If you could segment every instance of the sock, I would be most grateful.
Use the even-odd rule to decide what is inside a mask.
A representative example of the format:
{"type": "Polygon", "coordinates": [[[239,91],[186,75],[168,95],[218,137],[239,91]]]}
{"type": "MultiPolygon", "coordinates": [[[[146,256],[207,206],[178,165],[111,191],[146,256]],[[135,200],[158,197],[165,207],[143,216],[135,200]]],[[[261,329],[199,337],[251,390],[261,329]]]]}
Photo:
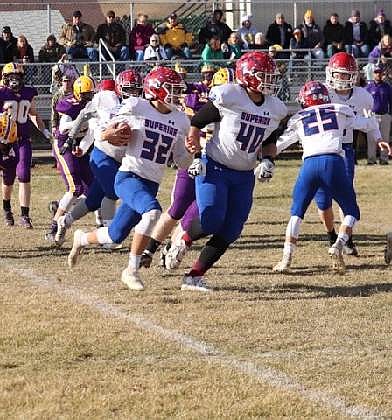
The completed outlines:
{"type": "Polygon", "coordinates": [[[131,253],[130,252],[129,257],[128,270],[132,272],[136,271],[138,270],[140,265],[141,255],[135,255],[131,253]]]}
{"type": "Polygon", "coordinates": [[[81,245],[83,246],[87,246],[89,243],[87,237],[88,234],[87,233],[83,233],[81,236],[81,245]]]}
{"type": "Polygon", "coordinates": [[[186,246],[190,248],[192,245],[192,241],[193,243],[192,239],[188,233],[189,232],[185,232],[182,237],[181,240],[182,238],[185,242],[186,246]]]}
{"type": "Polygon", "coordinates": [[[29,207],[27,207],[21,206],[21,216],[24,217],[29,217],[29,207]]]}
{"type": "Polygon", "coordinates": [[[146,251],[150,251],[148,252],[152,255],[154,255],[158,248],[161,244],[162,243],[158,241],[152,238],[151,238],[146,248],[146,251]]]}
{"type": "Polygon", "coordinates": [[[188,274],[186,275],[190,276],[195,277],[203,276],[207,270],[207,269],[203,263],[198,260],[193,263],[192,268],[188,274]]]}
{"type": "Polygon", "coordinates": [[[331,232],[327,232],[328,238],[330,245],[333,245],[337,239],[338,235],[336,233],[334,227],[333,230],[331,232]]]}
{"type": "Polygon", "coordinates": [[[283,251],[283,255],[293,255],[294,251],[295,251],[296,245],[292,243],[285,242],[284,245],[283,251]]]}
{"type": "Polygon", "coordinates": [[[3,198],[3,210],[6,211],[11,211],[11,201],[9,200],[4,200],[3,198]]]}

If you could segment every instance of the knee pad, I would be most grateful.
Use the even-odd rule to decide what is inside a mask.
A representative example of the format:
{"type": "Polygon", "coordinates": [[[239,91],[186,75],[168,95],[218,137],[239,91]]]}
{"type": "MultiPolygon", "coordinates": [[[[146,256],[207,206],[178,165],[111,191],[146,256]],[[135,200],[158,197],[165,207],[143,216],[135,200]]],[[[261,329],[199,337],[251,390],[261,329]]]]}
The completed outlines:
{"type": "Polygon", "coordinates": [[[153,209],[143,214],[141,219],[139,223],[135,226],[135,232],[142,235],[147,236],[151,236],[152,231],[154,227],[158,221],[161,214],[161,210],[155,209],[153,209]]]}
{"type": "Polygon", "coordinates": [[[343,220],[342,224],[350,228],[353,228],[357,220],[356,218],[350,215],[346,215],[343,220]]]}
{"type": "Polygon", "coordinates": [[[78,201],[77,202],[74,207],[71,211],[71,215],[73,220],[74,221],[78,220],[85,216],[89,211],[88,207],[86,205],[86,199],[84,198],[78,198],[80,199],[74,201],[78,201]]]}
{"type": "Polygon", "coordinates": [[[302,222],[302,220],[300,217],[296,216],[291,216],[286,229],[286,238],[288,237],[292,237],[297,239],[299,235],[300,226],[302,222]]]}
{"type": "Polygon", "coordinates": [[[116,209],[116,200],[113,200],[106,197],[104,197],[101,203],[101,216],[104,226],[108,226],[110,221],[113,219],[116,209]]]}
{"type": "Polygon", "coordinates": [[[67,212],[77,200],[77,199],[72,192],[66,192],[59,202],[59,208],[67,212]]]}

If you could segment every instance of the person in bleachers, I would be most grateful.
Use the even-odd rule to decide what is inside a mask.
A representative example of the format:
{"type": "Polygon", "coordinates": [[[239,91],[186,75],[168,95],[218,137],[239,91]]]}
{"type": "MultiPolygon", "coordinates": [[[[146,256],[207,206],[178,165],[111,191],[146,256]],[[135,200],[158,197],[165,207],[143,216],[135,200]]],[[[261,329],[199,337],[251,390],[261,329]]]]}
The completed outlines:
{"type": "Polygon", "coordinates": [[[392,35],[392,26],[390,21],[386,17],[383,9],[380,9],[374,19],[370,21],[369,26],[369,37],[368,35],[369,40],[370,48],[374,48],[381,40],[384,35],[392,35]]]}
{"type": "Polygon", "coordinates": [[[92,26],[81,21],[82,16],[81,12],[78,10],[73,12],[72,23],[66,24],[62,26],[59,42],[61,45],[65,46],[67,54],[73,59],[88,59],[91,61],[98,61],[98,52],[94,45],[95,32],[92,26]]]}
{"type": "Polygon", "coordinates": [[[193,42],[193,36],[191,32],[187,32],[183,25],[179,22],[176,13],[172,13],[169,17],[163,28],[163,32],[160,36],[160,40],[165,49],[166,54],[169,60],[180,57],[188,59],[192,58],[192,54],[190,48],[193,42]]]}
{"type": "MultiPolygon", "coordinates": [[[[126,34],[124,29],[121,24],[115,21],[115,13],[112,9],[106,13],[106,22],[102,24],[98,25],[95,37],[95,41],[98,45],[100,38],[104,41],[108,47],[109,50],[116,60],[127,61],[129,60],[129,49],[126,43],[126,34]]],[[[110,59],[105,49],[103,49],[103,53],[106,59],[110,59]]]]}
{"type": "Polygon", "coordinates": [[[238,32],[233,32],[230,36],[226,45],[226,49],[222,44],[221,48],[224,54],[224,58],[229,59],[231,60],[240,58],[242,54],[241,45],[241,40],[240,36],[238,32]]]}
{"type": "Polygon", "coordinates": [[[368,31],[367,24],[363,21],[361,21],[360,12],[359,10],[353,10],[350,18],[346,21],[345,28],[345,48],[347,53],[352,54],[356,58],[367,57],[369,53],[368,38],[368,31]]]}
{"type": "Polygon", "coordinates": [[[2,37],[3,59],[2,63],[7,63],[12,62],[15,56],[16,56],[17,42],[17,38],[14,37],[9,26],[4,26],[2,32],[2,37]]]}
{"type": "MultiPolygon", "coordinates": [[[[242,45],[243,49],[249,49],[251,45],[254,45],[255,41],[255,36],[258,31],[257,30],[252,24],[251,19],[252,19],[252,15],[246,15],[242,17],[241,22],[241,27],[238,31],[238,33],[242,42],[242,45]]],[[[235,57],[238,58],[240,57],[235,57]]]]}
{"type": "Polygon", "coordinates": [[[65,53],[65,47],[59,44],[55,36],[52,34],[47,37],[47,40],[40,50],[38,56],[38,61],[42,63],[53,63],[57,62],[62,58],[65,53]]]}
{"type": "Polygon", "coordinates": [[[17,43],[16,54],[13,61],[21,63],[34,63],[34,54],[32,46],[29,44],[27,39],[24,34],[20,34],[17,39],[17,43]]]}
{"type": "Polygon", "coordinates": [[[221,43],[226,43],[229,37],[232,32],[232,30],[226,23],[222,21],[223,15],[223,11],[219,9],[215,9],[213,13],[212,19],[207,22],[206,26],[202,27],[199,33],[199,46],[202,51],[213,35],[220,37],[219,38],[221,43]]]}
{"type": "Polygon", "coordinates": [[[160,45],[160,40],[158,34],[152,34],[150,37],[149,44],[144,51],[144,59],[145,61],[154,60],[159,61],[163,60],[167,60],[167,58],[165,50],[161,44],[160,45]]]}
{"type": "Polygon", "coordinates": [[[310,48],[312,49],[311,54],[312,58],[320,60],[324,58],[324,52],[322,48],[323,42],[323,34],[321,29],[318,24],[316,24],[312,10],[308,9],[304,15],[304,21],[299,26],[303,34],[304,39],[306,39],[308,43],[310,48]]]}
{"type": "MultiPolygon", "coordinates": [[[[290,40],[292,37],[292,26],[286,22],[283,13],[277,13],[275,17],[275,22],[269,25],[266,36],[266,38],[270,45],[280,45],[284,49],[289,49],[290,44],[290,40]]],[[[284,53],[281,53],[281,58],[288,58],[288,55],[284,53]]]]}
{"type": "Polygon", "coordinates": [[[368,58],[370,63],[376,63],[380,60],[381,56],[384,56],[384,58],[391,58],[392,48],[392,36],[390,35],[384,35],[377,46],[371,51],[368,58]]]}
{"type": "Polygon", "coordinates": [[[141,61],[144,59],[144,55],[145,49],[149,44],[151,37],[155,32],[152,24],[148,22],[148,16],[143,13],[139,13],[137,17],[136,25],[132,29],[129,36],[129,43],[130,57],[137,61],[141,61]]]}
{"type": "Polygon", "coordinates": [[[292,54],[291,52],[291,57],[296,60],[303,59],[308,55],[308,53],[304,51],[296,51],[294,50],[306,49],[310,48],[308,40],[303,37],[303,33],[301,29],[298,27],[294,29],[293,34],[293,38],[291,38],[290,43],[290,50],[293,50],[292,54]]]}
{"type": "Polygon", "coordinates": [[[205,46],[201,54],[201,57],[203,61],[203,64],[211,64],[215,60],[222,60],[225,58],[221,46],[220,38],[216,35],[214,35],[205,46]]]}
{"type": "Polygon", "coordinates": [[[345,51],[344,38],[345,34],[345,30],[343,25],[339,21],[339,17],[337,13],[332,13],[330,17],[327,21],[325,25],[323,30],[324,40],[324,45],[327,57],[330,58],[337,52],[345,51]]]}
{"type": "Polygon", "coordinates": [[[255,35],[255,42],[253,45],[249,45],[249,49],[255,49],[257,50],[268,49],[268,45],[269,46],[264,34],[261,32],[257,32],[255,35]]]}

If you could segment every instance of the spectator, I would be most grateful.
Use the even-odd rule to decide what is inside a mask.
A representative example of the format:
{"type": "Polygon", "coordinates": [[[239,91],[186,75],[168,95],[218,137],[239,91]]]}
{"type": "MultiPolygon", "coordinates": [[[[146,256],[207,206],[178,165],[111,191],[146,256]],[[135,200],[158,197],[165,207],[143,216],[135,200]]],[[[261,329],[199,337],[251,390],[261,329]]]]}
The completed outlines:
{"type": "Polygon", "coordinates": [[[345,48],[347,53],[352,54],[356,58],[367,57],[369,53],[369,47],[367,43],[368,37],[368,31],[366,23],[360,20],[360,14],[359,10],[353,10],[351,16],[347,21],[345,25],[345,48]]]}
{"type": "Polygon", "coordinates": [[[369,40],[370,48],[374,48],[380,41],[384,35],[392,35],[392,27],[390,21],[385,18],[385,14],[382,8],[377,12],[377,16],[369,23],[369,40]]]}
{"type": "Polygon", "coordinates": [[[163,47],[160,43],[159,36],[156,34],[152,34],[150,38],[149,44],[145,50],[144,51],[144,60],[148,61],[149,60],[154,60],[158,61],[163,60],[167,60],[166,52],[165,51],[163,47]]]}
{"type": "Polygon", "coordinates": [[[293,37],[290,41],[290,50],[294,50],[291,54],[292,59],[304,59],[309,54],[305,51],[295,51],[295,50],[308,49],[309,49],[309,45],[308,40],[303,37],[303,35],[302,30],[298,27],[294,29],[293,33],[293,37]]]}
{"type": "Polygon", "coordinates": [[[190,59],[192,55],[190,49],[193,39],[192,33],[186,31],[182,24],[178,23],[177,16],[174,12],[169,17],[164,30],[163,34],[160,35],[160,40],[163,45],[165,49],[166,54],[169,60],[176,57],[182,57],[190,59]]]}
{"type": "Polygon", "coordinates": [[[206,44],[201,54],[201,57],[203,61],[203,64],[211,64],[211,61],[218,60],[222,60],[224,59],[224,55],[221,49],[221,44],[219,36],[215,35],[210,38],[208,45],[206,44]]]}
{"type": "MultiPolygon", "coordinates": [[[[270,45],[280,45],[284,49],[289,49],[290,44],[290,40],[292,37],[292,29],[291,25],[285,22],[284,16],[282,13],[278,13],[275,18],[275,22],[269,25],[266,36],[266,38],[270,45]]],[[[281,54],[281,58],[286,58],[289,56],[286,54],[281,54]]]]}
{"type": "MultiPolygon", "coordinates": [[[[392,87],[383,80],[384,76],[384,69],[382,65],[378,65],[374,67],[373,74],[373,81],[368,82],[367,91],[373,96],[374,104],[372,109],[378,121],[382,137],[385,142],[389,142],[390,140],[392,106],[392,87]]],[[[368,164],[372,164],[376,163],[376,157],[377,145],[368,135],[368,164]]],[[[388,156],[385,151],[380,151],[380,164],[388,164],[388,156]]]]}
{"type": "MultiPolygon", "coordinates": [[[[108,47],[109,50],[112,54],[116,60],[129,61],[129,50],[126,44],[126,34],[124,29],[121,24],[115,21],[115,12],[111,10],[106,13],[106,22],[98,26],[96,31],[95,42],[98,43],[101,38],[104,41],[108,47]]],[[[109,58],[106,49],[103,49],[103,54],[107,60],[109,58]]]]}
{"type": "Polygon", "coordinates": [[[65,49],[63,45],[58,44],[55,36],[53,34],[49,35],[45,44],[40,50],[38,56],[38,61],[44,63],[49,63],[58,62],[62,58],[65,53],[65,49]]]}
{"type": "Polygon", "coordinates": [[[257,32],[255,35],[255,42],[253,45],[249,45],[249,49],[258,49],[256,50],[264,49],[268,49],[268,43],[263,33],[261,32],[257,32]]]}
{"type": "Polygon", "coordinates": [[[330,17],[327,21],[325,25],[323,30],[325,50],[328,58],[332,57],[335,53],[340,52],[345,50],[344,46],[344,42],[345,30],[343,25],[339,23],[339,17],[337,13],[332,13],[330,17]]]}
{"type": "Polygon", "coordinates": [[[290,88],[288,79],[287,74],[287,68],[285,64],[280,62],[277,66],[277,71],[279,72],[280,76],[278,80],[279,84],[276,93],[276,95],[281,101],[286,102],[290,101],[290,88]]]}
{"type": "Polygon", "coordinates": [[[308,9],[304,15],[304,19],[303,23],[299,25],[299,29],[302,31],[304,39],[307,40],[308,44],[311,49],[311,57],[320,60],[324,58],[324,52],[322,48],[323,42],[323,34],[319,26],[315,22],[312,10],[308,9]]]}
{"type": "Polygon", "coordinates": [[[6,63],[12,62],[17,54],[17,40],[13,35],[9,26],[4,26],[2,31],[3,49],[4,54],[3,55],[3,62],[6,63]]]}
{"type": "Polygon", "coordinates": [[[34,63],[34,54],[33,49],[29,43],[28,42],[26,37],[22,34],[20,35],[19,35],[17,39],[17,43],[16,56],[14,57],[14,61],[21,63],[34,63]]]}
{"type": "Polygon", "coordinates": [[[254,45],[255,41],[255,36],[257,32],[257,31],[252,25],[251,18],[253,17],[250,15],[245,15],[241,20],[241,27],[238,31],[238,33],[242,42],[242,47],[245,49],[249,49],[251,45],[254,45]]]}
{"type": "Polygon", "coordinates": [[[199,33],[199,45],[202,50],[209,41],[214,35],[219,37],[221,44],[226,43],[229,37],[232,32],[232,30],[226,23],[222,22],[223,14],[222,10],[217,9],[213,13],[211,21],[207,22],[206,26],[202,28],[199,33]]]}
{"type": "Polygon", "coordinates": [[[229,59],[231,60],[240,58],[242,54],[241,47],[241,39],[238,33],[239,32],[232,32],[228,40],[228,43],[221,46],[221,48],[224,54],[224,58],[229,59]]]}
{"type": "Polygon", "coordinates": [[[73,59],[83,59],[87,58],[91,61],[98,61],[98,52],[94,47],[95,32],[91,25],[82,22],[81,18],[82,16],[81,12],[78,10],[73,12],[72,20],[72,24],[67,24],[62,26],[59,42],[61,45],[65,46],[67,54],[73,59]]]}
{"type": "Polygon", "coordinates": [[[369,62],[374,64],[378,62],[380,60],[381,56],[384,56],[384,58],[389,58],[391,57],[392,49],[392,36],[390,35],[384,35],[378,45],[373,49],[369,55],[369,62]]]}
{"type": "Polygon", "coordinates": [[[151,23],[148,22],[148,16],[142,13],[138,13],[136,24],[131,31],[129,37],[129,42],[130,56],[134,59],[138,61],[143,61],[141,60],[146,59],[144,53],[146,46],[148,46],[151,39],[151,37],[154,33],[154,29],[151,23]]]}

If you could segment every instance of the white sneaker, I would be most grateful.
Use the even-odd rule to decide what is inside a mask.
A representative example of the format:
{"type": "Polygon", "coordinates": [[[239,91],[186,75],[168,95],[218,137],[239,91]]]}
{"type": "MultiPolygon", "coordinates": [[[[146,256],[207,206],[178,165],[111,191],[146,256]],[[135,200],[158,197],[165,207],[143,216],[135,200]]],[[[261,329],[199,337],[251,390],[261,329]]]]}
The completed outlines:
{"type": "Polygon", "coordinates": [[[335,244],[329,248],[328,253],[330,256],[332,260],[332,270],[342,275],[345,274],[346,269],[343,257],[343,250],[335,244]]]}
{"type": "Polygon", "coordinates": [[[57,224],[57,230],[54,238],[55,242],[58,247],[61,247],[65,241],[66,231],[67,231],[66,222],[66,216],[64,215],[59,217],[57,224]]]}
{"type": "Polygon", "coordinates": [[[84,233],[83,231],[78,229],[74,233],[73,241],[73,245],[67,259],[69,268],[72,268],[79,262],[82,251],[83,253],[84,246],[81,245],[81,238],[84,233]]]}
{"type": "Polygon", "coordinates": [[[166,254],[165,259],[165,268],[169,270],[172,269],[178,268],[185,255],[190,248],[188,247],[183,239],[181,239],[175,244],[173,244],[166,254]]]}
{"type": "Polygon", "coordinates": [[[275,265],[272,269],[274,272],[285,273],[289,271],[291,265],[292,255],[290,254],[283,254],[282,260],[275,265]]]}
{"type": "Polygon", "coordinates": [[[390,264],[390,263],[392,260],[392,232],[389,232],[386,236],[386,246],[384,250],[384,259],[386,264],[390,264]]]}
{"type": "Polygon", "coordinates": [[[185,275],[181,286],[181,290],[208,292],[212,291],[212,289],[207,286],[203,277],[201,276],[194,276],[196,277],[185,275]]]}
{"type": "Polygon", "coordinates": [[[127,267],[122,271],[121,280],[122,282],[127,285],[129,289],[137,291],[143,291],[144,289],[144,285],[141,279],[138,271],[130,272],[127,267]]]}

